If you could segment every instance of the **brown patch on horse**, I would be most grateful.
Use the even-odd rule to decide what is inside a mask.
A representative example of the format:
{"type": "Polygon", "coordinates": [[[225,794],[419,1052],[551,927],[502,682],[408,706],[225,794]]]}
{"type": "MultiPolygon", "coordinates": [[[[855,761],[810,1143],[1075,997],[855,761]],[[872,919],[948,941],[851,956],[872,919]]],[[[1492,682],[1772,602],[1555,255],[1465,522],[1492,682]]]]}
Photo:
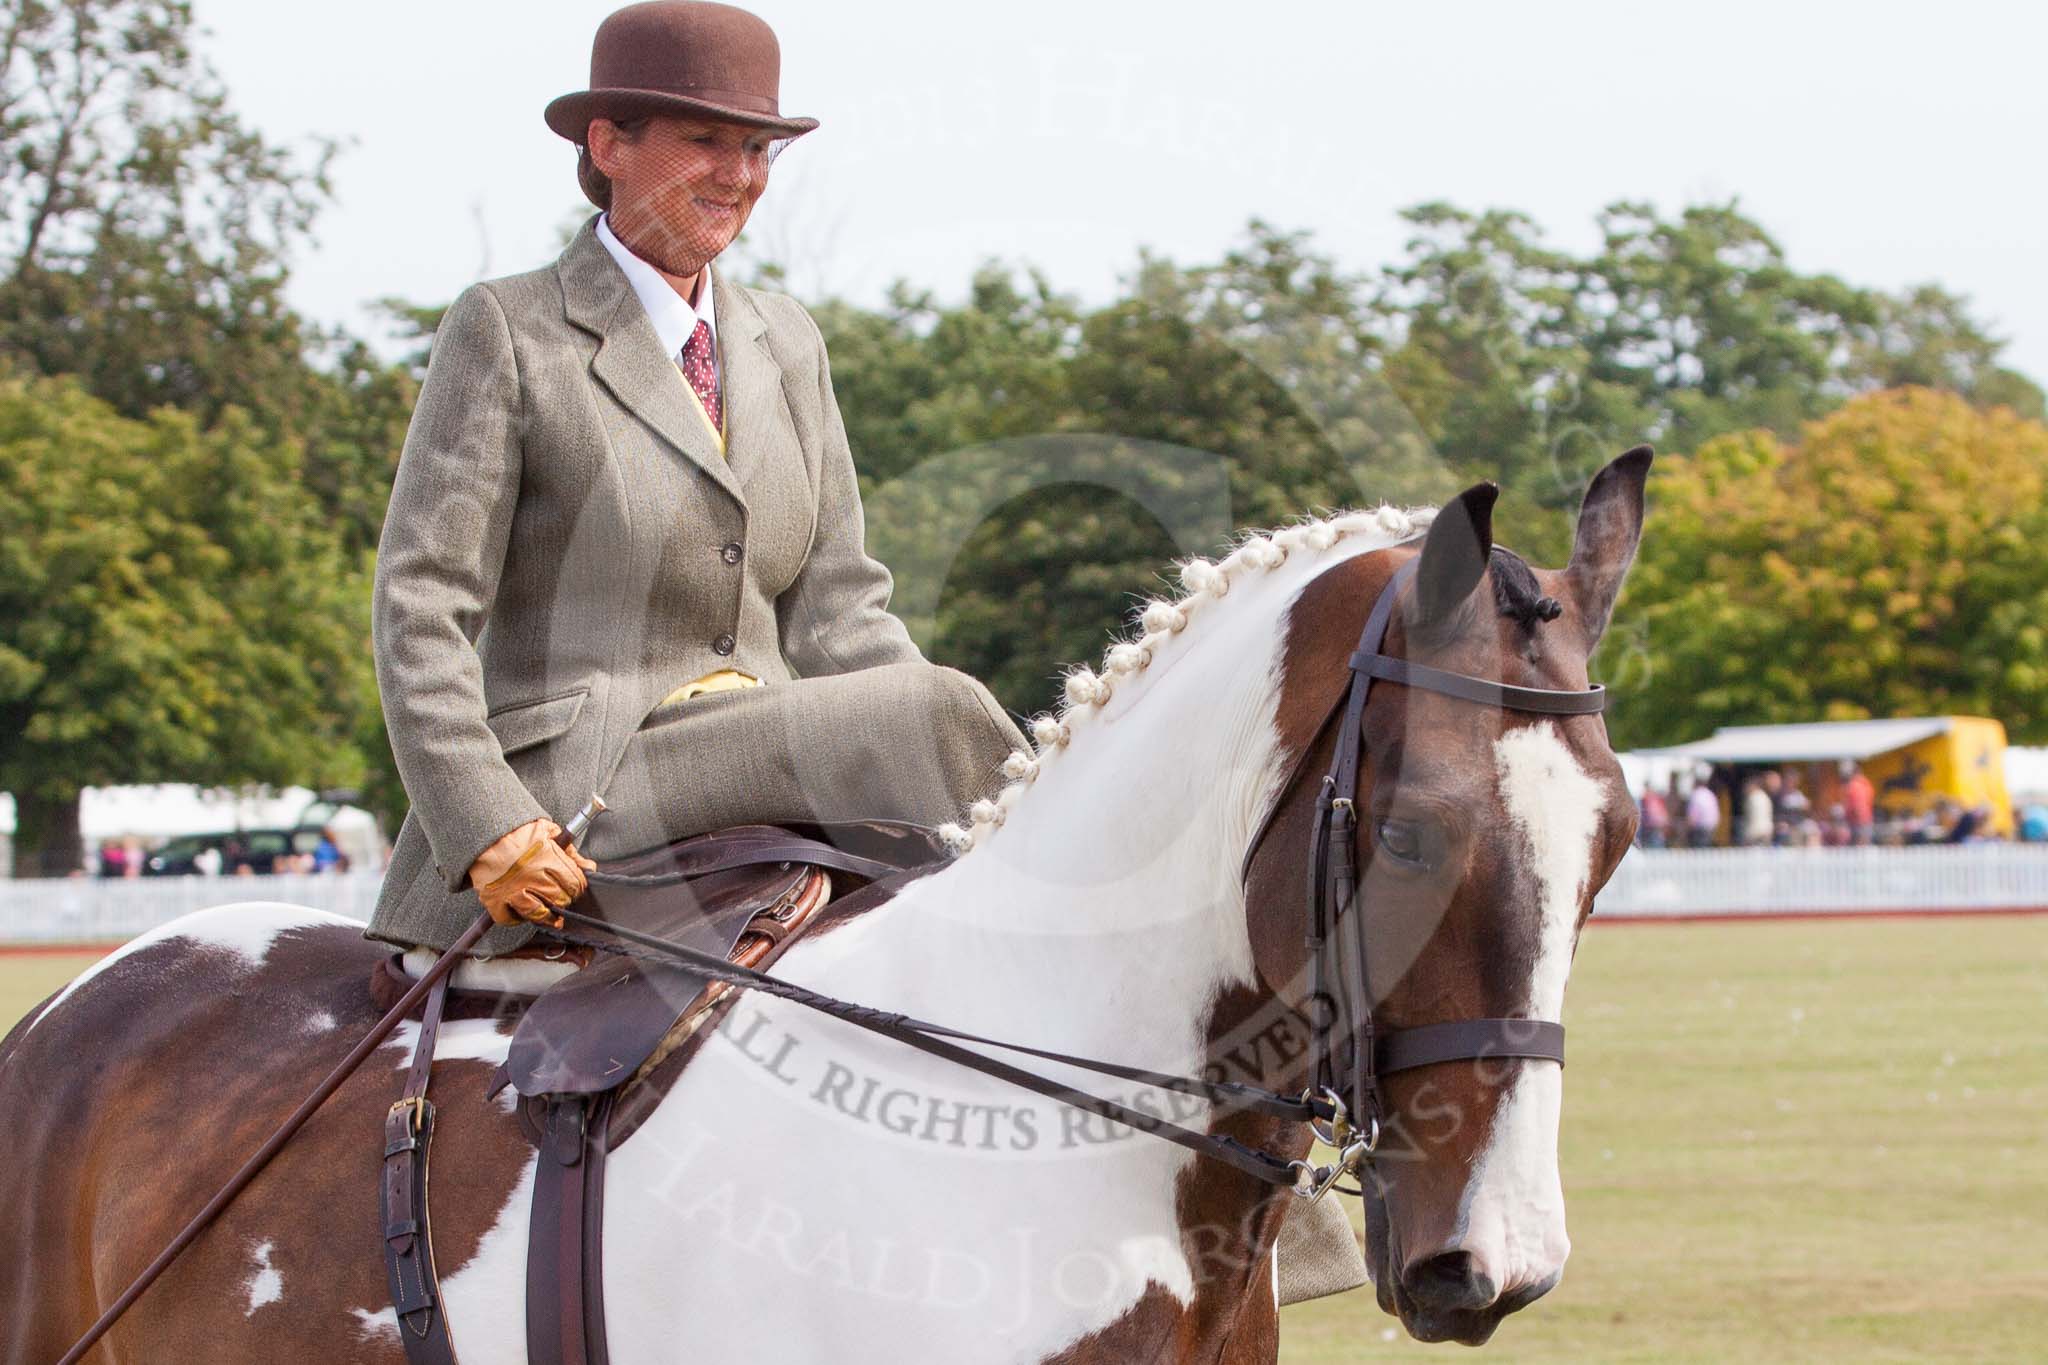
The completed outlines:
{"type": "MultiPolygon", "coordinates": [[[[286,930],[274,939],[258,971],[233,950],[179,937],[146,947],[111,966],[0,1055],[0,1113],[6,1113],[13,1179],[0,1183],[0,1214],[35,1250],[0,1269],[0,1341],[7,1359],[56,1359],[379,1016],[366,982],[384,948],[364,941],[354,926],[320,925],[286,930]]],[[[382,1118],[399,1089],[405,1052],[392,1042],[379,1049],[107,1336],[97,1360],[403,1362],[378,1247],[382,1118]],[[364,1325],[359,1309],[392,1328],[364,1325]]],[[[444,1278],[462,1269],[506,1207],[532,1152],[512,1115],[482,1098],[493,1064],[478,1059],[437,1063],[431,1095],[443,1115],[436,1134],[432,1196],[436,1255],[444,1278]]]]}

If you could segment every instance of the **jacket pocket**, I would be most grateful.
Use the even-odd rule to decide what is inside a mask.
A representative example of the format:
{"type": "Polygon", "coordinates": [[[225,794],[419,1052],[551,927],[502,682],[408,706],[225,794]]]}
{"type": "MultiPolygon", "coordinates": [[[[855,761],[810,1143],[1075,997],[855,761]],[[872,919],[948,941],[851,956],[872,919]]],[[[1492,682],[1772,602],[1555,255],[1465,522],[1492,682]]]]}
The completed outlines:
{"type": "Polygon", "coordinates": [[[579,716],[588,695],[588,688],[555,697],[503,707],[488,714],[485,721],[498,739],[504,754],[509,755],[559,737],[571,728],[579,716]]]}

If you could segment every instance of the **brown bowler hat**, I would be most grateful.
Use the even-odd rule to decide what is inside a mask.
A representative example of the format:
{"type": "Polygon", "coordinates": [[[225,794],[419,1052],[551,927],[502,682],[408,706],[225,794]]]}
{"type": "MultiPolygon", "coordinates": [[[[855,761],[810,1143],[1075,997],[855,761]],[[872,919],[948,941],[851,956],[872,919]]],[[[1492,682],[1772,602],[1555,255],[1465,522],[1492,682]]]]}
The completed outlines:
{"type": "Polygon", "coordinates": [[[615,11],[600,24],[592,48],[590,89],[558,97],[545,108],[545,119],[550,129],[580,146],[586,142],[589,121],[594,117],[626,118],[658,114],[708,117],[760,127],[782,137],[794,137],[818,127],[816,118],[784,118],[778,110],[779,46],[770,26],[750,12],[706,0],[649,0],[615,11]]]}

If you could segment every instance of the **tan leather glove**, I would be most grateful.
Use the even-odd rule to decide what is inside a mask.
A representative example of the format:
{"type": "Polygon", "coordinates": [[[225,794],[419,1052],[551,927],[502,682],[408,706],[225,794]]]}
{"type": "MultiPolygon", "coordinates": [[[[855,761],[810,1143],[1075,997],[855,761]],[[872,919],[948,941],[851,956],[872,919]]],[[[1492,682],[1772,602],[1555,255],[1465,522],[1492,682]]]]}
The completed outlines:
{"type": "Polygon", "coordinates": [[[559,928],[563,922],[553,911],[572,902],[587,886],[586,872],[597,865],[570,846],[567,850],[554,842],[561,830],[554,822],[542,818],[513,829],[486,849],[471,867],[469,877],[491,919],[499,925],[511,925],[529,921],[559,928]]]}

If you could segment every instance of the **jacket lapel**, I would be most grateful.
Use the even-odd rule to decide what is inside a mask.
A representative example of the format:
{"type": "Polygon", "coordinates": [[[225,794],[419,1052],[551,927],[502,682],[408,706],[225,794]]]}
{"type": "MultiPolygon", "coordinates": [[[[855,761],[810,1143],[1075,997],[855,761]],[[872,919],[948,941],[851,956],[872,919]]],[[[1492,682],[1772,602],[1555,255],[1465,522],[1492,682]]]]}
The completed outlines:
{"type": "MultiPolygon", "coordinates": [[[[721,453],[672,357],[666,355],[645,311],[625,277],[595,234],[595,215],[582,228],[557,263],[568,320],[594,335],[600,344],[591,362],[591,374],[625,406],[745,507],[740,478],[721,453]]],[[[729,432],[736,423],[728,418],[729,432]]]]}
{"type": "Polygon", "coordinates": [[[722,393],[725,409],[726,461],[742,488],[751,483],[781,427],[777,419],[784,402],[781,368],[765,343],[766,323],[755,304],[714,269],[714,304],[717,314],[722,393]]]}

